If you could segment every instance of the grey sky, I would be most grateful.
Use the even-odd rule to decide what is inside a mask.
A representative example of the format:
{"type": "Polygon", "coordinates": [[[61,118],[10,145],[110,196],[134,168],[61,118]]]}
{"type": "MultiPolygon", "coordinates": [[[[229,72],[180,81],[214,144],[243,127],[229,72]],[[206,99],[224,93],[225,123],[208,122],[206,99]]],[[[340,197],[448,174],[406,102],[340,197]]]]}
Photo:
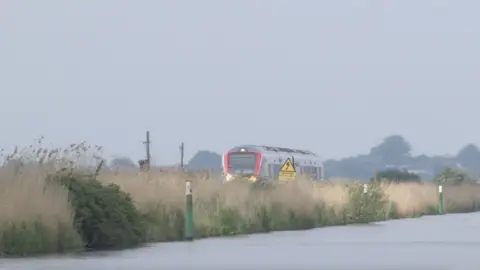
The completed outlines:
{"type": "Polygon", "coordinates": [[[4,0],[0,9],[0,85],[3,121],[0,147],[28,144],[41,134],[56,145],[85,140],[105,146],[108,154],[128,155],[136,159],[142,156],[142,142],[145,129],[151,130],[155,160],[161,163],[172,163],[178,159],[178,144],[185,140],[188,159],[199,149],[222,151],[239,144],[267,144],[310,149],[327,158],[346,156],[365,152],[384,137],[393,133],[404,135],[412,144],[417,153],[456,153],[461,146],[469,142],[480,144],[480,129],[477,118],[480,80],[480,16],[480,1],[359,1],[283,1],[279,0],[163,1],[84,0],[80,1],[32,1],[4,0]]]}

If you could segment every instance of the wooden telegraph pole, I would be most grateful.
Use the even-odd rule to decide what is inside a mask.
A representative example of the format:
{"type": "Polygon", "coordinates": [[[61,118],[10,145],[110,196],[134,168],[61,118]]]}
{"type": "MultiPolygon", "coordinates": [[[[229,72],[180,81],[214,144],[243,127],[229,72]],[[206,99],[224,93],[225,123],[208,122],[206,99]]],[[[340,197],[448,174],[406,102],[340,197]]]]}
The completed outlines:
{"type": "Polygon", "coordinates": [[[183,172],[184,170],[184,143],[182,142],[180,146],[180,167],[183,172]]]}
{"type": "Polygon", "coordinates": [[[146,152],[145,169],[148,170],[150,169],[151,161],[150,147],[151,143],[150,139],[150,135],[149,131],[146,131],[146,141],[142,142],[145,144],[146,152]]]}

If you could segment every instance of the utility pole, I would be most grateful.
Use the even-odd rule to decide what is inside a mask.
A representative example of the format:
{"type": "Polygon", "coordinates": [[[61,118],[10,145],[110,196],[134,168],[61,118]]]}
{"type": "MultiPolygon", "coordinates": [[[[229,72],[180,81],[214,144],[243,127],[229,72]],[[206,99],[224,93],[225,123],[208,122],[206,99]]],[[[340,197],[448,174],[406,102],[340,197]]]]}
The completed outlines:
{"type": "Polygon", "coordinates": [[[150,146],[151,142],[150,139],[150,135],[149,131],[146,131],[146,141],[142,143],[144,143],[146,147],[146,169],[149,170],[150,168],[151,163],[150,146]]]}
{"type": "Polygon", "coordinates": [[[180,167],[183,172],[184,170],[184,143],[182,142],[180,146],[180,167]]]}

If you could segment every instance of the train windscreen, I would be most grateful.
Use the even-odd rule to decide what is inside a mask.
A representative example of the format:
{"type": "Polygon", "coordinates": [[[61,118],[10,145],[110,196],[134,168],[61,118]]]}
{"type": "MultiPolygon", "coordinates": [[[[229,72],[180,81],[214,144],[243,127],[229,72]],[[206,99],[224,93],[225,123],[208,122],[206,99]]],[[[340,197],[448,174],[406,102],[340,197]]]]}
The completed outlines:
{"type": "Polygon", "coordinates": [[[249,174],[254,172],[256,155],[253,153],[232,153],[228,154],[228,172],[231,173],[249,174]]]}

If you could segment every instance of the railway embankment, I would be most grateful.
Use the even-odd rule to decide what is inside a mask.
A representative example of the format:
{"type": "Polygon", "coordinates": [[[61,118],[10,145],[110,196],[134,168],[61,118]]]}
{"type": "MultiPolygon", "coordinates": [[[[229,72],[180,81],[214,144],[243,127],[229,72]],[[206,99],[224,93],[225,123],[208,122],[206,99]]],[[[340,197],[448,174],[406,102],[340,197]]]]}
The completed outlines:
{"type": "MultiPolygon", "coordinates": [[[[412,217],[437,213],[437,187],[427,183],[368,183],[365,190],[364,183],[349,181],[312,182],[305,180],[266,186],[239,181],[225,184],[204,175],[152,170],[148,172],[131,171],[101,172],[95,177],[80,174],[74,170],[54,171],[38,164],[7,167],[0,168],[0,253],[4,256],[26,256],[38,254],[72,252],[86,250],[116,249],[134,247],[145,243],[165,241],[182,241],[184,236],[185,180],[192,181],[194,233],[196,238],[259,233],[282,230],[300,230],[318,227],[370,222],[397,218],[412,217]]],[[[446,213],[478,211],[480,199],[480,185],[459,185],[444,188],[444,209],[446,213]]]]}

